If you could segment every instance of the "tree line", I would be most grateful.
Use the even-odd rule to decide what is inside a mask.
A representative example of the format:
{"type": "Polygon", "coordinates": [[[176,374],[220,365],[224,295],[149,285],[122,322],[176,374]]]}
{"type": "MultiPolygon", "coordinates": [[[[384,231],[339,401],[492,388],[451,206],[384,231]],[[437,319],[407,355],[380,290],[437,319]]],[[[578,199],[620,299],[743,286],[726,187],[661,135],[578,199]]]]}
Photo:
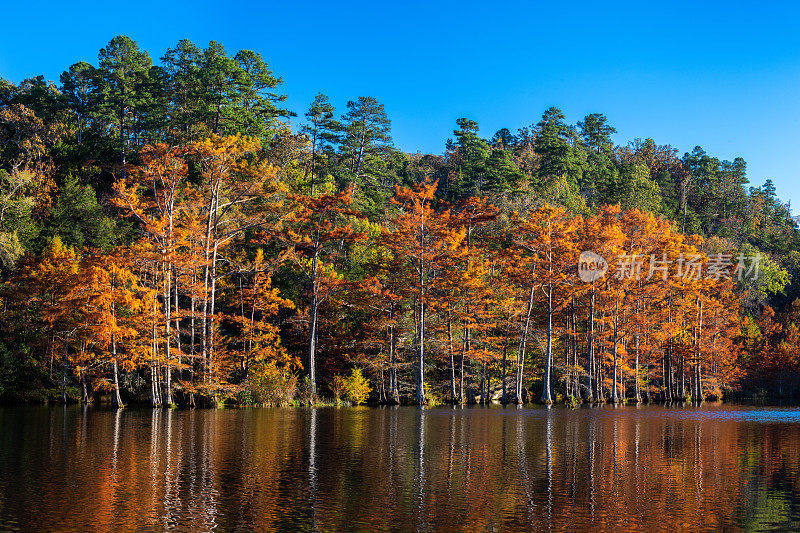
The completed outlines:
{"type": "Polygon", "coordinates": [[[647,139],[617,146],[606,116],[592,113],[572,127],[558,108],[548,108],[538,121],[513,133],[504,127],[487,140],[472,119],[460,118],[442,154],[407,154],[392,146],[390,118],[375,97],[356,97],[340,115],[325,94],[318,94],[294,127],[276,76],[257,52],[242,50],[231,56],[216,41],[201,49],[185,39],[165,52],[158,65],[128,37],[118,36],[99,52],[97,65],[75,63],[54,84],[40,76],[15,84],[0,79],[0,304],[0,395],[3,399],[81,401],[110,397],[111,404],[206,405],[227,402],[274,405],[330,399],[387,403],[675,400],[713,398],[759,388],[790,395],[796,379],[799,312],[794,274],[798,269],[798,227],[768,179],[762,187],[749,187],[744,160],[721,161],[698,147],[680,157],[676,149],[647,139]],[[605,275],[585,280],[578,265],[589,250],[604,262],[605,275]]]}

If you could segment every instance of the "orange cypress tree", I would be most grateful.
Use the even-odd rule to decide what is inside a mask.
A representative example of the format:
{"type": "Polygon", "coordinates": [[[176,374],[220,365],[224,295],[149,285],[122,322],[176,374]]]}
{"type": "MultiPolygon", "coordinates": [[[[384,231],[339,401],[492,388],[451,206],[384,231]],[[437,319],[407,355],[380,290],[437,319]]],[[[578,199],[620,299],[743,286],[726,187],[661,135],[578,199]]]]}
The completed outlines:
{"type": "Polygon", "coordinates": [[[94,254],[85,258],[79,273],[79,281],[73,288],[68,297],[82,313],[82,328],[89,341],[100,350],[98,357],[100,365],[110,364],[112,371],[112,380],[108,387],[112,392],[112,405],[118,408],[124,406],[120,394],[119,369],[132,370],[137,366],[135,352],[127,350],[119,351],[120,344],[129,346],[135,343],[138,332],[126,318],[142,311],[144,291],[134,273],[126,267],[122,250],[117,250],[108,254],[94,254]]]}
{"type": "Polygon", "coordinates": [[[531,254],[533,271],[529,273],[530,278],[536,277],[536,282],[544,299],[546,339],[543,386],[541,401],[548,404],[552,403],[552,375],[553,359],[554,315],[570,300],[563,293],[569,290],[571,277],[575,275],[578,259],[577,229],[580,224],[580,218],[568,214],[564,208],[546,205],[522,216],[514,214],[511,237],[514,244],[521,249],[531,254]]]}
{"type": "Polygon", "coordinates": [[[421,405],[426,404],[425,373],[426,315],[431,297],[430,291],[437,271],[451,259],[465,238],[466,231],[452,228],[449,210],[435,211],[434,205],[437,183],[426,180],[412,187],[396,186],[392,204],[398,207],[399,211],[393,218],[382,239],[383,244],[398,258],[404,259],[404,271],[413,282],[404,291],[406,297],[412,301],[414,312],[416,358],[415,371],[416,404],[421,405]]]}
{"type": "Polygon", "coordinates": [[[173,349],[172,315],[178,312],[173,307],[172,298],[176,272],[178,239],[177,221],[180,217],[181,200],[180,196],[186,184],[188,168],[185,158],[185,149],[170,147],[165,144],[144,147],[141,152],[142,164],[133,172],[123,174],[123,178],[114,184],[115,194],[114,203],[139,220],[142,224],[152,245],[154,258],[157,262],[161,286],[163,317],[163,333],[165,356],[164,378],[165,404],[170,405],[174,404],[172,383],[173,349]]]}
{"type": "Polygon", "coordinates": [[[194,285],[203,287],[199,290],[200,304],[199,315],[201,343],[201,358],[203,363],[204,385],[211,399],[215,401],[218,382],[221,377],[215,373],[219,366],[215,360],[215,350],[218,344],[216,333],[221,316],[217,308],[217,282],[226,273],[219,270],[220,254],[235,240],[250,230],[269,229],[278,224],[284,213],[283,205],[286,188],[277,178],[277,170],[261,156],[261,143],[256,139],[239,135],[221,137],[213,134],[209,139],[194,143],[187,148],[190,156],[200,164],[202,178],[198,197],[203,223],[201,242],[201,255],[198,262],[202,272],[194,285]]]}

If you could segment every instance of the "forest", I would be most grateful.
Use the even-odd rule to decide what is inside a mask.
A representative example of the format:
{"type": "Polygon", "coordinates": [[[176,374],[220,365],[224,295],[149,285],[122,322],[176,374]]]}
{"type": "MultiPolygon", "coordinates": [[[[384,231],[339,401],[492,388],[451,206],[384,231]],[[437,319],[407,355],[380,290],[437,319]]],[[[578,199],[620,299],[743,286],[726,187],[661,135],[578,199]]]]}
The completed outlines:
{"type": "Polygon", "coordinates": [[[117,36],[99,51],[96,63],[75,62],[54,83],[39,75],[18,84],[0,78],[0,400],[8,402],[87,402],[168,406],[355,404],[520,403],[677,401],[795,395],[800,365],[800,231],[788,204],[781,202],[771,180],[751,185],[744,159],[720,160],[698,146],[686,153],[648,138],[617,145],[611,140],[616,131],[603,113],[589,114],[573,126],[555,106],[487,136],[471,118],[458,118],[441,154],[404,153],[392,144],[390,117],[376,97],[356,96],[339,110],[320,92],[304,111],[286,109],[281,79],[255,51],[231,52],[213,40],[205,48],[183,39],[155,60],[129,37],[117,36]],[[578,265],[587,255],[604,260],[605,275],[586,279],[578,265]]]}

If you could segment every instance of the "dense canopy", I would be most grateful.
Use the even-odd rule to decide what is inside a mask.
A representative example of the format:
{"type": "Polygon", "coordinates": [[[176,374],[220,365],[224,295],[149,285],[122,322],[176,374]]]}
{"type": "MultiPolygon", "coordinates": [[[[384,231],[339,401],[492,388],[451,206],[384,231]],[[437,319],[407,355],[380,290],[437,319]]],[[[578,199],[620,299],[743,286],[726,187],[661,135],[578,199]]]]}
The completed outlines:
{"type": "Polygon", "coordinates": [[[359,95],[338,111],[321,92],[306,110],[285,110],[282,81],[259,54],[245,49],[232,54],[216,41],[202,47],[183,39],[156,61],[129,37],[117,36],[99,52],[97,62],[70,65],[55,84],[40,76],[15,84],[0,79],[0,400],[149,402],[153,405],[280,404],[326,400],[387,403],[674,400],[713,398],[734,394],[791,394],[797,381],[800,316],[797,280],[800,232],[789,208],[778,199],[772,181],[750,187],[743,158],[723,162],[698,147],[682,156],[672,146],[641,138],[617,147],[608,117],[594,112],[572,126],[554,106],[537,117],[520,117],[528,126],[486,135],[471,118],[459,118],[442,154],[407,154],[392,146],[390,117],[376,98],[359,95]],[[607,269],[604,276],[585,276],[584,267],[607,269]],[[585,264],[585,257],[602,258],[602,264],[585,264]]]}

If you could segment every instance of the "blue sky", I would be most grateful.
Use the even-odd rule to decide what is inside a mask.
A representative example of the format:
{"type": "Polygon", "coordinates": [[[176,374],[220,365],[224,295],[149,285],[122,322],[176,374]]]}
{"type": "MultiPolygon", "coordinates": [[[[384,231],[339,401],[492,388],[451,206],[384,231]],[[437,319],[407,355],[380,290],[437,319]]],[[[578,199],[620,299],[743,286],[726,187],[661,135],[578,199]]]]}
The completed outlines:
{"type": "Polygon", "coordinates": [[[572,124],[591,112],[603,112],[618,131],[615,140],[622,144],[636,137],[652,137],[660,144],[670,143],[683,153],[698,145],[722,159],[745,158],[751,183],[758,185],[772,177],[782,198],[800,207],[798,140],[800,121],[800,7],[787,3],[721,3],[505,2],[241,2],[128,2],[48,2],[33,0],[3,6],[6,23],[0,35],[0,75],[15,82],[40,73],[53,80],[72,63],[83,60],[96,64],[97,51],[117,33],[131,36],[156,59],[183,37],[203,46],[214,38],[232,53],[241,48],[256,50],[284,80],[288,106],[300,115],[318,91],[326,92],[340,111],[348,99],[371,94],[384,103],[393,123],[394,144],[406,151],[441,152],[459,116],[477,120],[486,138],[502,126],[514,130],[537,121],[546,107],[558,105],[572,124]]]}

